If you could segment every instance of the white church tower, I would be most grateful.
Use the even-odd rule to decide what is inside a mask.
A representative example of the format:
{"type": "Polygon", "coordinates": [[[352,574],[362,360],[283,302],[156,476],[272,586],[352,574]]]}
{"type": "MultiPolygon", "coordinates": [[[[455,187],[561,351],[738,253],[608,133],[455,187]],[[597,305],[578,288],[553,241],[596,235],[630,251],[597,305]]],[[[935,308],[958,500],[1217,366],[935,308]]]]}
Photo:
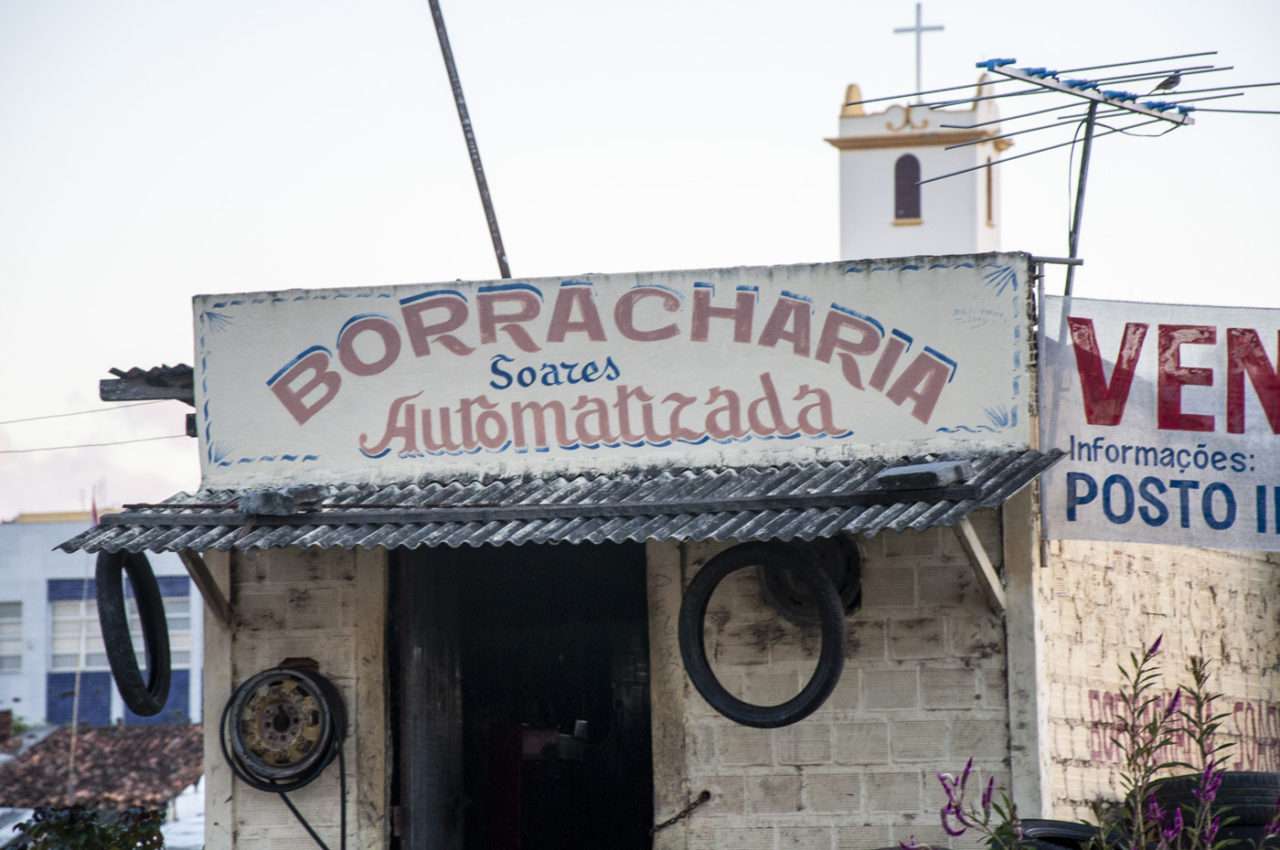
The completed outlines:
{"type": "MultiPolygon", "coordinates": [[[[840,117],[839,136],[826,140],[840,151],[840,185],[841,259],[940,254],[980,253],[999,250],[1000,213],[999,168],[989,167],[1012,142],[999,138],[999,118],[994,99],[965,102],[962,92],[939,93],[942,100],[960,101],[965,108],[932,109],[921,103],[891,106],[879,112],[866,113],[860,88],[849,84],[840,117]],[[972,170],[919,186],[918,181],[966,170],[972,170]]],[[[916,91],[921,91],[921,35],[926,32],[942,31],[942,26],[922,24],[921,3],[915,3],[915,26],[896,28],[893,32],[915,36],[916,91]]],[[[975,99],[993,93],[984,74],[978,81],[975,99]]]]}
{"type": "MultiPolygon", "coordinates": [[[[985,167],[919,186],[917,181],[994,162],[1011,144],[1007,139],[992,139],[1000,133],[995,101],[981,100],[964,109],[931,109],[922,105],[893,105],[882,111],[868,114],[862,105],[846,105],[840,113],[839,136],[825,140],[840,151],[840,201],[841,259],[940,254],[981,253],[1000,249],[1000,168],[985,167]]],[[[863,100],[857,84],[848,86],[846,104],[863,100]]],[[[984,78],[978,83],[976,97],[992,93],[984,78]]]]}

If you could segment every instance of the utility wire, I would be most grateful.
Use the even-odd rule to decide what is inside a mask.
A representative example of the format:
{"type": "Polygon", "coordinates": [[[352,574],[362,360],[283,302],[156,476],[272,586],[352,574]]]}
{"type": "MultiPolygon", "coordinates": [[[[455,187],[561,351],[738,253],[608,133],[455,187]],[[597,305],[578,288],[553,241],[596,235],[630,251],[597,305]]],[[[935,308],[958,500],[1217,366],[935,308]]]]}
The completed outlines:
{"type": "Polygon", "coordinates": [[[115,441],[96,443],[21,449],[0,450],[0,454],[14,454],[96,447],[101,447],[163,440],[189,437],[186,433],[173,435],[115,441]]]}
{"type": "Polygon", "coordinates": [[[21,423],[89,414],[111,412],[124,408],[148,405],[158,404],[166,400],[154,400],[118,405],[108,408],[91,409],[64,413],[30,417],[0,421],[0,426],[21,423]]]}

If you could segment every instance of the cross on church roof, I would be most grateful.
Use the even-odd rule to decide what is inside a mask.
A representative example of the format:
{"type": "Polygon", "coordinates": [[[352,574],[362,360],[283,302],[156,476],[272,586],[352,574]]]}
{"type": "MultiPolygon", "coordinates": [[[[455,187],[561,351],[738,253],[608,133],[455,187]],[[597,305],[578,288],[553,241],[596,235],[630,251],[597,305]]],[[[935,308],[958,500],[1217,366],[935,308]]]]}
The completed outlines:
{"type": "MultiPolygon", "coordinates": [[[[944,27],[940,25],[932,25],[926,26],[922,24],[922,4],[918,2],[915,5],[915,26],[894,28],[894,34],[915,33],[915,66],[916,70],[915,89],[918,93],[923,90],[921,79],[921,48],[922,44],[921,37],[924,32],[942,31],[944,27]]],[[[917,94],[917,102],[920,102],[920,98],[917,94]]]]}

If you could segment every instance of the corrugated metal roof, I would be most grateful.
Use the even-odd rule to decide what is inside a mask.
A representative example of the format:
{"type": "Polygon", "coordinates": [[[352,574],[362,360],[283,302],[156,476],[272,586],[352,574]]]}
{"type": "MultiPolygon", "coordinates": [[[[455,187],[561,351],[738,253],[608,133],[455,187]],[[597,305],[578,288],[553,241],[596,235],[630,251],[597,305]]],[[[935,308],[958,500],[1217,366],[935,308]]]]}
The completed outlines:
{"type": "MultiPolygon", "coordinates": [[[[313,489],[292,511],[270,515],[246,512],[245,505],[264,505],[258,494],[229,490],[179,494],[158,505],[133,505],[61,545],[65,551],[197,551],[286,547],[358,548],[643,541],[648,539],[707,540],[808,540],[844,532],[870,536],[885,530],[901,531],[953,525],[978,508],[998,506],[1060,458],[1062,451],[1025,450],[916,458],[870,459],[737,469],[660,469],[562,477],[418,482],[394,485],[338,485],[313,489]],[[961,485],[904,493],[884,490],[872,479],[884,469],[931,461],[967,459],[975,474],[961,485]]],[[[288,490],[274,502],[289,502],[288,490]]]]}

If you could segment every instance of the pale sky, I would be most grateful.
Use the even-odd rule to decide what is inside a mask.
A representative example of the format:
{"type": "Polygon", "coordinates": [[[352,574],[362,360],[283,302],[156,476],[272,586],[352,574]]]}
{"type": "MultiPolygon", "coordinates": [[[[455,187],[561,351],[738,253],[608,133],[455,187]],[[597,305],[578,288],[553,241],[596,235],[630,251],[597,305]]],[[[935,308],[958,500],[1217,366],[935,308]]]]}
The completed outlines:
{"type": "MultiPolygon", "coordinates": [[[[497,278],[496,268],[426,0],[195,2],[191,0],[0,0],[0,356],[4,365],[0,422],[87,410],[111,412],[1,425],[0,521],[20,512],[85,509],[96,483],[103,504],[155,501],[199,485],[194,439],[34,453],[15,450],[180,434],[187,406],[174,402],[122,409],[98,401],[97,385],[110,368],[192,362],[191,296],[202,293],[497,278]]],[[[914,88],[914,40],[892,29],[914,23],[913,0],[796,0],[783,4],[735,0],[658,0],[638,5],[582,0],[441,0],[514,277],[825,261],[838,257],[837,153],[829,144],[847,83],[859,83],[866,98],[904,93],[914,88]]],[[[1111,135],[1094,145],[1076,293],[1088,297],[1280,308],[1280,271],[1271,255],[1280,227],[1279,117],[1201,113],[1195,125],[1154,140],[1111,135]]],[[[1012,56],[1021,65],[1075,67],[1216,49],[1207,62],[1236,67],[1202,86],[1280,81],[1280,4],[1272,0],[1034,3],[1005,0],[935,0],[924,3],[924,22],[946,28],[924,36],[924,87],[972,83],[977,60],[1012,56]]],[[[1064,255],[1072,173],[1065,149],[1005,164],[1003,249],[1064,255]]],[[[1280,110],[1280,89],[1255,89],[1223,107],[1280,110]]],[[[1041,146],[1033,135],[1009,153],[1041,146]]]]}

